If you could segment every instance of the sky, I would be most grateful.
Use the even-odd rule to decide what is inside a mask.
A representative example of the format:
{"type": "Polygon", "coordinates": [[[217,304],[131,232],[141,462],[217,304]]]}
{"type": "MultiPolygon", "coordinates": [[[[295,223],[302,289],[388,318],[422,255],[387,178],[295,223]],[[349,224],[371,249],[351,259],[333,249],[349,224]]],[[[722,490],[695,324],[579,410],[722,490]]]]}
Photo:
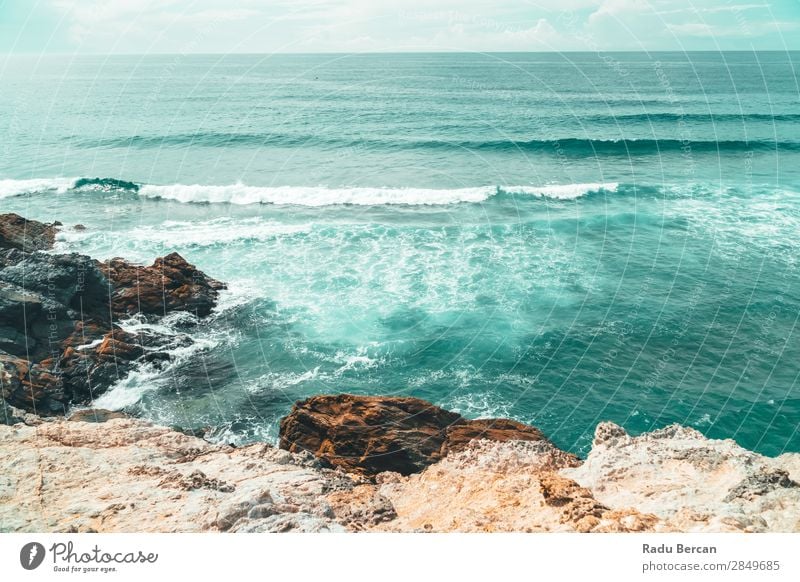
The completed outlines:
{"type": "Polygon", "coordinates": [[[716,0],[548,0],[535,2],[524,0],[77,0],[0,0],[0,53],[87,53],[91,54],[359,52],[450,51],[603,51],[626,50],[800,50],[800,0],[716,0]]]}

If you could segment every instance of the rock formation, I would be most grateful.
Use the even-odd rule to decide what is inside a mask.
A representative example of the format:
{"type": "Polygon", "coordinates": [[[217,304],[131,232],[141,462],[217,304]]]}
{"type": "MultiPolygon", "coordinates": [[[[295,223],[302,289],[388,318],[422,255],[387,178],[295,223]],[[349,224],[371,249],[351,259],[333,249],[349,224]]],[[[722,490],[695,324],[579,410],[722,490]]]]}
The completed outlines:
{"type": "Polygon", "coordinates": [[[81,254],[51,254],[39,251],[53,248],[58,223],[49,225],[10,214],[0,215],[0,395],[9,405],[42,414],[64,414],[71,403],[86,404],[125,376],[142,361],[161,362],[167,360],[170,349],[193,341],[187,336],[161,336],[153,332],[128,333],[117,323],[133,315],[152,319],[176,311],[187,311],[200,318],[209,315],[224,284],[207,276],[176,253],[158,259],[149,267],[134,265],[118,258],[102,263],[81,254]]]}
{"type": "Polygon", "coordinates": [[[114,419],[101,424],[61,420],[34,425],[0,426],[0,531],[75,532],[319,531],[345,531],[345,527],[336,521],[325,496],[335,491],[354,487],[356,483],[346,476],[320,470],[311,455],[294,455],[261,443],[237,449],[212,444],[190,436],[133,419],[114,419]]]}
{"type": "Polygon", "coordinates": [[[543,439],[495,441],[474,438],[418,472],[406,476],[390,471],[370,477],[326,468],[308,452],[293,453],[260,443],[239,448],[212,444],[193,436],[98,410],[48,422],[8,406],[16,424],[0,428],[0,531],[99,531],[104,532],[243,531],[540,532],[800,531],[800,454],[793,453],[770,459],[745,450],[731,441],[710,440],[693,430],[676,426],[633,437],[609,422],[599,425],[593,449],[584,462],[543,439]]]}
{"type": "Polygon", "coordinates": [[[161,316],[174,311],[188,311],[200,317],[208,316],[216,303],[219,291],[225,288],[224,284],[209,277],[197,269],[177,253],[172,253],[164,257],[156,259],[152,266],[146,267],[134,265],[120,258],[114,258],[102,264],[103,271],[108,277],[112,285],[111,306],[112,312],[120,316],[141,313],[147,315],[161,316]]]}
{"type": "Polygon", "coordinates": [[[565,471],[565,475],[593,491],[598,500],[610,506],[630,506],[657,515],[675,531],[800,531],[800,453],[787,453],[775,458],[767,458],[742,448],[732,440],[710,440],[694,429],[674,425],[635,437],[628,436],[622,428],[612,423],[601,423],[597,428],[591,452],[581,466],[565,471]]]}
{"type": "Polygon", "coordinates": [[[449,453],[463,449],[470,440],[478,438],[496,441],[537,441],[546,440],[539,430],[507,419],[466,420],[457,413],[444,410],[420,399],[341,394],[316,396],[295,404],[290,414],[282,420],[280,427],[280,447],[293,452],[309,451],[318,457],[328,466],[341,468],[346,471],[371,476],[388,470],[405,475],[416,472],[438,461],[449,453]]]}
{"type": "Polygon", "coordinates": [[[61,223],[46,224],[35,221],[30,221],[16,214],[0,214],[0,249],[16,249],[27,252],[51,249],[54,245],[57,228],[61,223]]]}

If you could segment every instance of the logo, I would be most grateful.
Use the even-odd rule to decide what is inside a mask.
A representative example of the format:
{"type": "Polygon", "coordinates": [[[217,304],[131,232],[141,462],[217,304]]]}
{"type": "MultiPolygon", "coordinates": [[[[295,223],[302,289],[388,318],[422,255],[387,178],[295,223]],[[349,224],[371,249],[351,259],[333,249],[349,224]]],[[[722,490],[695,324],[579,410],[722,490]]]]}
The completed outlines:
{"type": "Polygon", "coordinates": [[[20,552],[20,562],[23,568],[27,570],[33,570],[39,567],[42,563],[45,557],[45,549],[43,545],[37,542],[30,542],[23,546],[20,552]]]}

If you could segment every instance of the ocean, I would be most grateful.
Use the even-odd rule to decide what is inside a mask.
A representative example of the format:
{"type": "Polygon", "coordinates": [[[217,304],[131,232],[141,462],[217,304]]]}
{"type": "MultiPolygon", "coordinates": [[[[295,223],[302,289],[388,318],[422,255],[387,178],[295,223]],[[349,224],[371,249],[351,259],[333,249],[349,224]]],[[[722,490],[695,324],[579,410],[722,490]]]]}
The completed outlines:
{"type": "Polygon", "coordinates": [[[0,56],[0,209],[38,220],[64,222],[56,252],[80,252],[102,259],[118,256],[145,263],[174,250],[229,287],[214,314],[204,321],[176,313],[156,323],[130,319],[124,326],[190,334],[196,343],[177,349],[165,371],[143,366],[96,400],[95,406],[121,410],[173,426],[210,429],[209,438],[236,443],[276,439],[278,422],[299,398],[337,392],[416,396],[471,417],[509,417],[540,427],[559,447],[585,455],[598,422],[610,419],[635,434],[677,422],[768,455],[800,450],[800,359],[798,251],[800,244],[800,52],[723,53],[571,53],[302,55],[0,56]]]}

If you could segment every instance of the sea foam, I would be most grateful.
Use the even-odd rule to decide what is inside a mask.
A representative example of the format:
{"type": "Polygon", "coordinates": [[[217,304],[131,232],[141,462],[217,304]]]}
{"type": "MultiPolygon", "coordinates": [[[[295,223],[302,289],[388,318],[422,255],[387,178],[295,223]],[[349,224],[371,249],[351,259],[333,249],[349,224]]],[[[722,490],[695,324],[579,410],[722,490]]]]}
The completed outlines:
{"type": "Polygon", "coordinates": [[[41,192],[51,192],[64,193],[75,184],[76,178],[40,178],[38,179],[25,179],[21,180],[9,179],[0,179],[0,199],[8,197],[17,196],[28,193],[41,192]]]}
{"type": "Polygon", "coordinates": [[[240,184],[225,186],[187,185],[178,184],[166,186],[145,185],[140,189],[139,194],[146,197],[166,199],[187,203],[227,203],[240,205],[255,204],[294,205],[315,207],[338,205],[441,205],[484,202],[497,194],[526,195],[557,199],[575,199],[592,192],[602,191],[613,192],[619,187],[616,183],[589,183],[534,186],[485,186],[449,189],[411,188],[371,188],[365,187],[347,188],[309,187],[259,187],[240,184]]]}
{"type": "Polygon", "coordinates": [[[589,183],[497,186],[493,185],[458,188],[370,187],[286,186],[252,186],[241,183],[226,185],[180,184],[162,185],[142,184],[109,178],[44,178],[25,180],[0,180],[0,198],[27,194],[93,190],[102,191],[124,191],[147,198],[177,201],[183,203],[221,203],[239,205],[264,204],[318,207],[341,205],[371,206],[388,205],[429,206],[485,202],[496,195],[529,196],[564,200],[575,199],[594,192],[616,192],[618,183],[589,183]]]}
{"type": "Polygon", "coordinates": [[[260,203],[264,204],[314,206],[349,205],[390,205],[394,204],[417,205],[441,205],[465,202],[475,203],[485,201],[497,191],[493,186],[455,189],[395,188],[369,188],[365,187],[343,188],[313,187],[260,187],[237,184],[225,186],[190,185],[176,184],[167,186],[146,185],[140,189],[139,194],[146,197],[166,199],[182,202],[207,203],[227,203],[241,205],[260,203]]]}

